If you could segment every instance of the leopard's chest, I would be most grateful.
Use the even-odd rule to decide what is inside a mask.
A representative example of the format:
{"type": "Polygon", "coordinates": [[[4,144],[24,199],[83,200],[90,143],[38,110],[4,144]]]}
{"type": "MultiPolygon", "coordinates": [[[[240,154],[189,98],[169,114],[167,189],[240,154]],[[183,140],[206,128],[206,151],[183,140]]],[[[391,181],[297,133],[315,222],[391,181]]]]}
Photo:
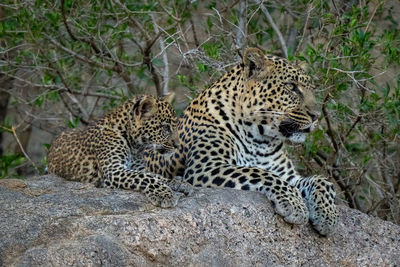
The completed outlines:
{"type": "Polygon", "coordinates": [[[269,171],[275,172],[282,169],[282,168],[287,169],[286,162],[287,158],[284,151],[283,143],[279,140],[267,141],[260,138],[249,138],[247,134],[245,138],[237,139],[236,142],[236,150],[235,157],[236,165],[240,166],[253,167],[257,167],[269,171]]]}
{"type": "Polygon", "coordinates": [[[272,148],[267,147],[256,144],[246,144],[246,149],[240,149],[236,155],[236,159],[237,165],[241,166],[245,166],[258,167],[263,169],[268,170],[275,166],[276,164],[274,157],[278,156],[279,153],[273,153],[271,156],[267,151],[271,150],[272,148]]]}
{"type": "Polygon", "coordinates": [[[125,166],[126,168],[131,170],[140,171],[145,170],[145,163],[143,151],[142,149],[137,149],[133,148],[135,149],[130,149],[130,152],[126,158],[125,166]]]}

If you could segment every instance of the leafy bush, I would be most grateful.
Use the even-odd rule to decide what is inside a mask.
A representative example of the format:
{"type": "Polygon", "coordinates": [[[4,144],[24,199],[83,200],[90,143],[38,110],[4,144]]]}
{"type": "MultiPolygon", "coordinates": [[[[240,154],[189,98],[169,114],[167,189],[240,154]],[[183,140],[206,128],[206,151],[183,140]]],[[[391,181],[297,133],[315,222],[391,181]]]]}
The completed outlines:
{"type": "Polygon", "coordinates": [[[20,1],[5,0],[0,6],[2,10],[0,26],[0,75],[14,79],[14,88],[6,91],[12,96],[11,106],[25,114],[34,114],[33,126],[46,130],[88,123],[93,118],[135,94],[140,93],[164,94],[169,90],[176,91],[178,98],[176,107],[180,110],[205,87],[231,66],[239,62],[243,49],[248,46],[258,46],[270,53],[308,63],[311,73],[319,86],[315,95],[321,111],[319,128],[309,136],[304,146],[289,147],[303,174],[319,173],[330,177],[337,185],[339,198],[350,206],[395,222],[400,223],[400,199],[399,128],[400,76],[398,72],[400,42],[398,21],[400,6],[399,1],[323,1],[319,0],[255,1],[194,1],[180,0],[146,1],[118,0],[96,1],[64,0],[55,2],[46,0],[20,1]],[[43,120],[52,126],[43,126],[43,120]]]}

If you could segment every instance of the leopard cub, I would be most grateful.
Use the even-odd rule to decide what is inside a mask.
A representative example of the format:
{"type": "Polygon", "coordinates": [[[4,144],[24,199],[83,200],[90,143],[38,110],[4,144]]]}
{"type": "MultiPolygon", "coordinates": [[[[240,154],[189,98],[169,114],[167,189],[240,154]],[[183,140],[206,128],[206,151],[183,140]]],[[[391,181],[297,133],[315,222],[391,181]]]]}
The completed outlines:
{"type": "Polygon", "coordinates": [[[174,144],[174,133],[178,121],[170,104],[174,95],[170,95],[163,99],[157,99],[153,97],[144,95],[129,100],[102,118],[92,123],[88,127],[74,129],[64,132],[53,141],[47,156],[49,173],[60,176],[68,180],[93,183],[97,186],[102,187],[128,189],[143,192],[153,205],[164,207],[176,206],[178,198],[171,189],[180,189],[186,192],[190,189],[186,188],[178,181],[145,171],[144,161],[139,157],[143,150],[149,147],[159,147],[168,150],[172,149],[174,144]]]}

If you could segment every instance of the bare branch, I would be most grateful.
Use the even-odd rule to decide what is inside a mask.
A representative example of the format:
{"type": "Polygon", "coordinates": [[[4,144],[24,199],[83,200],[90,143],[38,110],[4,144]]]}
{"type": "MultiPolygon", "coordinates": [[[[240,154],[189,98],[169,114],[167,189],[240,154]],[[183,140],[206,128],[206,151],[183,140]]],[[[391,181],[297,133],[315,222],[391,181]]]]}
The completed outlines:
{"type": "Polygon", "coordinates": [[[148,34],[147,32],[139,22],[132,16],[131,15],[137,13],[134,13],[130,10],[123,4],[118,0],[112,0],[113,2],[119,6],[128,14],[129,14],[129,20],[138,28],[141,33],[145,38],[146,40],[150,40],[151,38],[148,34]]]}
{"type": "Polygon", "coordinates": [[[69,54],[79,60],[90,65],[108,70],[115,71],[115,66],[104,63],[98,62],[81,55],[80,55],[77,53],[62,45],[54,39],[49,36],[45,34],[43,35],[53,44],[58,48],[69,54]]]}
{"type": "Polygon", "coordinates": [[[287,46],[282,34],[277,26],[273,20],[269,12],[265,6],[263,5],[264,1],[261,1],[257,0],[256,3],[260,5],[260,8],[262,12],[263,12],[271,26],[277,35],[281,45],[281,47],[285,57],[287,58],[288,54],[287,46]]]}
{"type": "MultiPolygon", "coordinates": [[[[350,128],[346,133],[344,136],[346,138],[348,137],[354,128],[361,119],[361,117],[362,116],[358,115],[350,128]]],[[[344,143],[344,140],[343,141],[344,143]]]]}
{"type": "Polygon", "coordinates": [[[239,15],[239,20],[236,37],[236,49],[241,50],[245,45],[247,33],[247,0],[240,0],[239,9],[240,14],[239,15]]]}
{"type": "Polygon", "coordinates": [[[68,53],[77,59],[90,65],[98,67],[115,72],[125,81],[128,88],[132,93],[137,93],[137,91],[133,86],[132,82],[129,76],[124,70],[123,66],[117,62],[116,61],[114,65],[105,64],[107,63],[101,63],[80,55],[77,53],[62,45],[52,38],[46,35],[45,35],[50,42],[52,43],[58,48],[68,53]]]}
{"type": "Polygon", "coordinates": [[[325,121],[326,121],[327,125],[327,133],[331,140],[333,146],[336,152],[336,154],[339,150],[339,148],[335,138],[334,135],[330,121],[330,119],[326,110],[326,105],[328,101],[331,97],[330,93],[328,93],[325,98],[323,102],[322,109],[325,121]]]}
{"type": "MultiPolygon", "coordinates": [[[[84,93],[81,91],[76,90],[72,89],[67,89],[61,86],[53,84],[47,85],[49,84],[40,84],[31,82],[30,80],[24,79],[18,76],[12,75],[8,73],[1,71],[0,70],[0,74],[3,74],[11,78],[15,79],[28,85],[33,87],[42,88],[46,88],[50,90],[58,90],[56,91],[64,92],[64,91],[79,95],[88,96],[99,97],[111,99],[119,100],[123,99],[119,96],[111,95],[102,93],[94,92],[88,92],[84,93]]],[[[1,89],[0,87],[0,91],[3,92],[10,94],[9,90],[1,89]]]]}
{"type": "Polygon", "coordinates": [[[234,1],[233,1],[231,5],[227,6],[220,11],[222,13],[224,13],[231,10],[232,8],[238,4],[240,0],[236,0],[234,1]]]}
{"type": "MultiPolygon", "coordinates": [[[[163,5],[162,1],[159,1],[158,3],[160,7],[164,10],[164,12],[170,16],[171,16],[172,19],[178,22],[182,22],[182,19],[173,15],[172,12],[168,11],[166,7],[163,5]]],[[[152,14],[152,18],[154,18],[154,14],[152,14]]],[[[186,4],[187,6],[187,1],[186,4]]]]}
{"type": "Polygon", "coordinates": [[[372,20],[374,17],[376,13],[378,8],[385,2],[383,1],[377,1],[378,3],[375,7],[371,16],[364,31],[365,32],[367,32],[372,20]]]}
{"type": "Polygon", "coordinates": [[[36,174],[39,174],[40,172],[36,165],[31,159],[27,153],[25,151],[18,137],[14,126],[12,126],[11,130],[14,137],[20,149],[24,155],[28,160],[33,167],[34,167],[36,174]]]}
{"type": "Polygon", "coordinates": [[[195,27],[192,16],[191,15],[190,20],[191,27],[193,34],[194,43],[197,49],[199,47],[199,43],[196,30],[195,27]]]}
{"type": "MultiPolygon", "coordinates": [[[[164,44],[164,40],[160,36],[159,40],[159,44],[163,59],[164,66],[164,70],[162,75],[163,79],[162,83],[163,83],[161,94],[158,94],[158,96],[164,96],[168,94],[169,76],[169,72],[168,57],[164,44]]],[[[157,35],[160,32],[159,27],[156,22],[154,15],[151,16],[153,21],[155,32],[157,35]]]]}
{"type": "Polygon", "coordinates": [[[300,40],[297,46],[296,52],[298,52],[302,45],[304,38],[306,34],[306,30],[307,30],[310,17],[310,15],[312,11],[314,8],[314,7],[311,2],[307,7],[307,11],[306,18],[305,22],[303,26],[303,32],[300,40]]]}

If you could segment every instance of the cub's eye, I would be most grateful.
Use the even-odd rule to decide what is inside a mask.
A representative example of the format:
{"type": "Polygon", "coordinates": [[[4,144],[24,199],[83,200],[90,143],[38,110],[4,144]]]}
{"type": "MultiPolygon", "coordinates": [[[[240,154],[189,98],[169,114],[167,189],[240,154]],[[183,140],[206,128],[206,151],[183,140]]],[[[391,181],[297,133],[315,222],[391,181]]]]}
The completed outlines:
{"type": "Polygon", "coordinates": [[[295,83],[287,83],[285,84],[288,89],[293,92],[300,96],[302,99],[303,95],[303,94],[295,83]]]}
{"type": "Polygon", "coordinates": [[[162,126],[163,130],[167,132],[172,132],[170,125],[166,124],[162,126]]]}

